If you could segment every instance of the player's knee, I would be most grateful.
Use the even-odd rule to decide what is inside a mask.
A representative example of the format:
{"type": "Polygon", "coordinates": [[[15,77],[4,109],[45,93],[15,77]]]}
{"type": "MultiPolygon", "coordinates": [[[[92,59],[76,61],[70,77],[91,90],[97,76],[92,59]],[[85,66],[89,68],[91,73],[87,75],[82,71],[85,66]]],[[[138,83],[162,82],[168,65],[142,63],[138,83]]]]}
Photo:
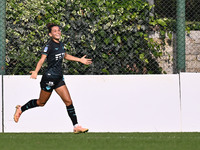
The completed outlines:
{"type": "Polygon", "coordinates": [[[72,104],[72,100],[70,98],[69,100],[65,100],[64,102],[66,106],[70,106],[72,104]]]}
{"type": "Polygon", "coordinates": [[[43,107],[46,103],[40,103],[39,107],[40,106],[43,107]]]}
{"type": "Polygon", "coordinates": [[[43,103],[39,101],[37,101],[37,105],[42,107],[43,106],[47,103],[43,103]]]}

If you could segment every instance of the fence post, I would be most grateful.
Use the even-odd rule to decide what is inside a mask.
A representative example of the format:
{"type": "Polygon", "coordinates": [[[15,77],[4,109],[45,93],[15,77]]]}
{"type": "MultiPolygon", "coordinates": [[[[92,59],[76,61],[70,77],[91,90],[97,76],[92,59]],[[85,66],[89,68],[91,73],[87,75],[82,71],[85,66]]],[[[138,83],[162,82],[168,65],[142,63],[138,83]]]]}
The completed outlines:
{"type": "Polygon", "coordinates": [[[0,73],[2,76],[5,72],[5,55],[6,39],[6,0],[0,0],[0,73]]]}
{"type": "Polygon", "coordinates": [[[3,76],[5,73],[5,57],[6,41],[6,0],[0,0],[0,75],[2,75],[1,82],[2,80],[1,84],[2,88],[1,86],[2,92],[1,90],[2,96],[1,94],[2,100],[2,107],[1,105],[2,109],[2,132],[4,132],[4,111],[3,104],[4,106],[3,99],[3,92],[4,94],[3,87],[3,76]]]}
{"type": "Polygon", "coordinates": [[[185,0],[177,0],[177,11],[176,28],[176,43],[177,59],[176,57],[177,61],[177,72],[181,72],[179,71],[185,72],[185,0]]]}

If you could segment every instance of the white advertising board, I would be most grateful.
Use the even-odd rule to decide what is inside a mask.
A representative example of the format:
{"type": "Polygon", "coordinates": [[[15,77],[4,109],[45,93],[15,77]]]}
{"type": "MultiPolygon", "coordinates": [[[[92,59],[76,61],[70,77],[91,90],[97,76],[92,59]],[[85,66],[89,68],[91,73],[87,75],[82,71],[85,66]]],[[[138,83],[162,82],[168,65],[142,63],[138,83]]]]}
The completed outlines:
{"type": "MultiPolygon", "coordinates": [[[[179,88],[178,75],[110,75],[102,76],[85,75],[81,76],[65,76],[65,81],[71,95],[78,118],[79,124],[88,128],[90,132],[177,132],[181,131],[179,88]]],[[[13,115],[17,104],[23,105],[31,99],[37,99],[40,91],[40,75],[37,80],[30,79],[30,76],[5,76],[5,97],[5,132],[72,132],[73,128],[65,107],[64,104],[58,95],[54,91],[47,104],[43,107],[31,109],[23,113],[18,123],[13,122],[13,115]]]]}
{"type": "Polygon", "coordinates": [[[185,132],[199,132],[200,130],[200,73],[181,73],[181,95],[182,99],[181,102],[182,110],[181,108],[182,114],[182,126],[183,126],[182,130],[185,132]]]}
{"type": "Polygon", "coordinates": [[[2,109],[2,75],[0,75],[0,133],[3,131],[2,128],[3,130],[2,125],[3,122],[2,117],[3,114],[2,109]]]}

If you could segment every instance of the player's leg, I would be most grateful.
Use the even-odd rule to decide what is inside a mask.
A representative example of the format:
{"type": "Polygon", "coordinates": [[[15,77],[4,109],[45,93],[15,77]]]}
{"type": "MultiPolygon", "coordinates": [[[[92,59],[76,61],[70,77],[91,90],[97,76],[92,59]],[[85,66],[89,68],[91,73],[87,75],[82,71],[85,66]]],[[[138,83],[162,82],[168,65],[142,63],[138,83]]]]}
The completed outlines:
{"type": "Polygon", "coordinates": [[[67,109],[67,111],[69,115],[70,119],[71,118],[73,125],[74,125],[78,124],[77,119],[77,118],[74,107],[72,103],[72,100],[68,90],[66,86],[67,85],[63,85],[55,89],[55,90],[57,93],[61,98],[65,104],[67,109]]]}
{"type": "Polygon", "coordinates": [[[25,111],[32,108],[40,106],[44,106],[48,100],[51,95],[52,92],[48,92],[43,90],[41,90],[39,99],[33,99],[28,102],[22,106],[18,105],[16,107],[16,111],[14,115],[14,121],[17,123],[21,114],[25,111]]]}
{"type": "Polygon", "coordinates": [[[74,126],[74,133],[84,133],[88,131],[88,129],[84,128],[83,128],[79,125],[78,124],[77,118],[74,106],[73,107],[73,103],[69,92],[66,86],[67,85],[63,85],[55,89],[55,90],[57,93],[61,98],[65,104],[67,109],[68,114],[74,126]]]}
{"type": "Polygon", "coordinates": [[[37,101],[37,106],[44,106],[50,97],[52,93],[52,91],[48,92],[50,91],[47,91],[41,90],[39,99],[37,101]]]}

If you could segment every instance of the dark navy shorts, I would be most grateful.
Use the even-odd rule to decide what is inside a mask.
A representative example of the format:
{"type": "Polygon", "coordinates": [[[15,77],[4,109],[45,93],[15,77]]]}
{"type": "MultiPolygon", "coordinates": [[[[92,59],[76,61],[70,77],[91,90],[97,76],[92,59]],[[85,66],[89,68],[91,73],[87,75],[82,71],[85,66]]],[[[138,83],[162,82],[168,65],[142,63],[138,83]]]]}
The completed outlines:
{"type": "Polygon", "coordinates": [[[46,78],[43,76],[40,83],[41,89],[48,92],[52,92],[53,90],[54,89],[55,89],[64,85],[65,85],[64,78],[63,77],[61,78],[54,79],[46,78]]]}

